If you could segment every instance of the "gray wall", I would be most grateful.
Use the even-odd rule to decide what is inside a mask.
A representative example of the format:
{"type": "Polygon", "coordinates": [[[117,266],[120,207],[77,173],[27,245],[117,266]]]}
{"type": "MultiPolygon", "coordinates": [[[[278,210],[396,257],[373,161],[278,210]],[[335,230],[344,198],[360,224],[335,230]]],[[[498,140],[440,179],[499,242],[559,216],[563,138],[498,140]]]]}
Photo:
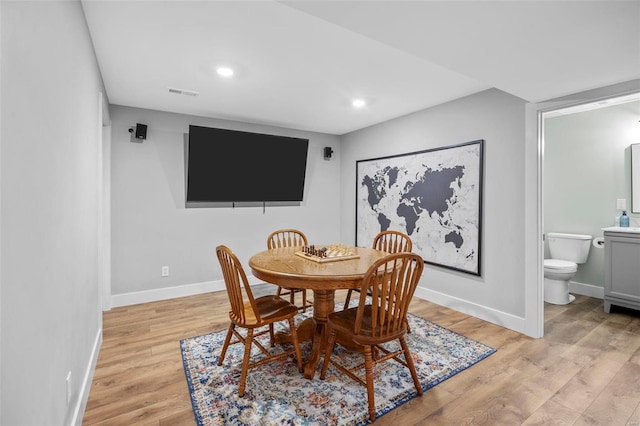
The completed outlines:
{"type": "Polygon", "coordinates": [[[426,265],[420,287],[441,295],[448,305],[464,311],[472,311],[475,305],[485,318],[500,323],[500,319],[491,316],[491,311],[523,318],[525,306],[523,263],[524,256],[522,219],[524,215],[524,177],[525,101],[497,90],[492,89],[343,136],[342,183],[342,236],[345,241],[355,242],[355,161],[360,160],[445,146],[481,139],[485,139],[484,168],[482,242],[482,278],[438,267],[426,265]]]}
{"type": "MultiPolygon", "coordinates": [[[[250,275],[247,263],[252,254],[266,249],[266,239],[269,233],[278,228],[293,227],[304,231],[311,243],[331,243],[340,241],[340,171],[341,153],[339,140],[337,136],[140,109],[112,105],[110,109],[112,122],[112,294],[117,297],[135,292],[151,292],[176,286],[223,281],[214,248],[223,243],[235,251],[250,275]],[[298,206],[263,207],[185,208],[184,182],[184,137],[190,124],[296,137],[309,138],[309,149],[303,202],[298,206]],[[147,140],[142,143],[131,143],[128,129],[137,123],[148,124],[147,140]],[[334,149],[333,159],[324,160],[323,149],[326,145],[334,149]],[[161,266],[170,266],[170,277],[161,277],[161,266]]],[[[240,159],[237,167],[243,167],[240,159]]]]}
{"type": "MultiPolygon", "coordinates": [[[[627,212],[631,218],[640,218],[640,214],[631,214],[631,183],[630,144],[640,143],[640,101],[545,119],[544,124],[544,222],[545,232],[560,232],[588,234],[595,238],[602,236],[601,228],[615,225],[615,218],[621,213],[616,208],[616,200],[624,197],[627,201],[627,212]]],[[[591,247],[587,263],[580,265],[573,281],[600,287],[604,287],[604,250],[591,247]]],[[[548,247],[545,243],[545,257],[549,257],[548,247]]]]}
{"type": "Polygon", "coordinates": [[[2,206],[0,261],[1,265],[0,286],[1,392],[0,425],[60,425],[71,421],[80,404],[81,387],[90,366],[93,347],[100,333],[101,317],[98,281],[98,215],[99,173],[98,102],[102,84],[80,2],[21,2],[1,1],[1,17],[1,173],[0,202],[2,206]],[[66,402],[66,375],[71,371],[71,403],[66,402]]]}

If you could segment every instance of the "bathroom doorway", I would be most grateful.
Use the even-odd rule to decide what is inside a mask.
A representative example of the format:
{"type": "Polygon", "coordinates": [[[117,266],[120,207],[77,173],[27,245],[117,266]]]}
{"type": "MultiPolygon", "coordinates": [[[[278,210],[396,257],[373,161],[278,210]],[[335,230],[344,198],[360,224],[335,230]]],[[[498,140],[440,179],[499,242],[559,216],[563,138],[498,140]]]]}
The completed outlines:
{"type": "MultiPolygon", "coordinates": [[[[538,113],[538,124],[540,150],[539,187],[540,195],[539,221],[542,233],[560,232],[592,235],[594,239],[602,236],[601,228],[614,225],[615,216],[620,214],[619,203],[625,204],[630,211],[631,203],[629,145],[640,142],[640,91],[597,97],[554,106],[538,113]]],[[[604,255],[602,248],[592,245],[587,262],[578,266],[578,270],[570,285],[570,293],[603,299],[604,255]]],[[[540,263],[549,256],[544,239],[541,244],[540,263]]],[[[539,302],[544,310],[544,300],[542,295],[539,302]]],[[[543,283],[538,283],[541,288],[539,294],[543,294],[543,283]]],[[[540,281],[545,278],[541,272],[540,281]]],[[[539,265],[540,270],[544,270],[543,265],[539,265]]],[[[544,321],[544,311],[540,320],[544,321]]]]}

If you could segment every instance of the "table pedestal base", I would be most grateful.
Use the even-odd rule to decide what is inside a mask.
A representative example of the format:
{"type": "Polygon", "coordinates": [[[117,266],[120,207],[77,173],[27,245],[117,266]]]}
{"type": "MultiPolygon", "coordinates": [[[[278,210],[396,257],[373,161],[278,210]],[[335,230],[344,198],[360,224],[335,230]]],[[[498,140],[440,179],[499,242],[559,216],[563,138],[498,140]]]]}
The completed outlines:
{"type": "MultiPolygon", "coordinates": [[[[305,319],[297,328],[298,341],[303,342],[312,338],[312,348],[310,357],[306,361],[304,367],[304,376],[309,379],[313,379],[322,354],[324,354],[328,337],[326,334],[326,326],[328,315],[334,311],[334,306],[335,290],[314,290],[314,313],[312,318],[305,319]]],[[[287,333],[276,333],[275,340],[276,343],[291,343],[291,335],[287,333]]]]}

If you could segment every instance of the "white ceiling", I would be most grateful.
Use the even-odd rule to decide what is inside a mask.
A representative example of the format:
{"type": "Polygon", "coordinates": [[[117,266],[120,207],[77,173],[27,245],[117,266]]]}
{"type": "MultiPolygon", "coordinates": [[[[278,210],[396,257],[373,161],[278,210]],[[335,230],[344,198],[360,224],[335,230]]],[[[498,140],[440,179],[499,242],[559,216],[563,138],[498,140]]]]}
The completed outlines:
{"type": "Polygon", "coordinates": [[[81,0],[110,103],[121,105],[321,132],[339,135],[494,87],[528,101],[535,102],[640,78],[640,1],[531,1],[513,0],[491,1],[369,1],[276,1],[272,0],[238,1],[147,1],[81,0]],[[237,71],[234,77],[225,80],[214,73],[217,65],[229,65],[237,71]],[[369,105],[359,110],[351,106],[352,98],[365,98],[369,105]],[[170,93],[169,88],[198,92],[197,97],[170,93]]]}

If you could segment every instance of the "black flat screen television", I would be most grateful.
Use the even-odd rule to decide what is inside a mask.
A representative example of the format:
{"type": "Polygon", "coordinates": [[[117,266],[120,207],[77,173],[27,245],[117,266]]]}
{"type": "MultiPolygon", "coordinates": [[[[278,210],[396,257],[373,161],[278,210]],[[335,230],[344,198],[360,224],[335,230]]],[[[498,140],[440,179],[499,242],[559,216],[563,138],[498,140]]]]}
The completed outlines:
{"type": "Polygon", "coordinates": [[[190,125],[189,129],[186,168],[186,203],[188,207],[208,203],[231,202],[279,202],[302,201],[303,197],[306,169],[308,145],[308,139],[263,134],[190,125]]]}

